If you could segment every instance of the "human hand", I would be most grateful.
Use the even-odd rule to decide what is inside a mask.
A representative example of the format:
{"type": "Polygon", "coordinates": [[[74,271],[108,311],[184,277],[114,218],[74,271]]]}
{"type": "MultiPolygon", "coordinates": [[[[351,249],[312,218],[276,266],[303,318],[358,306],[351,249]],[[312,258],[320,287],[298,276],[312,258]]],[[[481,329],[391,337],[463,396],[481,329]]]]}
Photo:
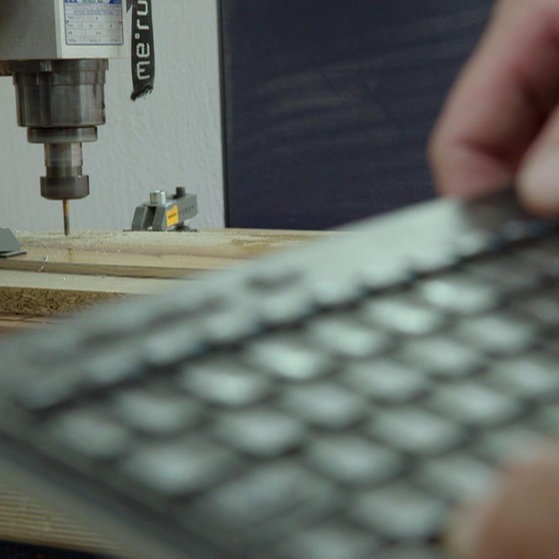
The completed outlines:
{"type": "Polygon", "coordinates": [[[476,51],[462,72],[448,99],[433,133],[429,151],[435,181],[441,193],[470,198],[496,191],[516,182],[519,196],[530,209],[544,216],[559,215],[559,0],[501,0],[496,3],[490,23],[476,51]]]}
{"type": "Polygon", "coordinates": [[[559,552],[559,449],[552,449],[541,454],[530,461],[526,461],[510,468],[504,473],[502,480],[494,494],[485,503],[470,506],[459,512],[452,523],[448,540],[451,556],[458,559],[558,559],[559,552]]]}

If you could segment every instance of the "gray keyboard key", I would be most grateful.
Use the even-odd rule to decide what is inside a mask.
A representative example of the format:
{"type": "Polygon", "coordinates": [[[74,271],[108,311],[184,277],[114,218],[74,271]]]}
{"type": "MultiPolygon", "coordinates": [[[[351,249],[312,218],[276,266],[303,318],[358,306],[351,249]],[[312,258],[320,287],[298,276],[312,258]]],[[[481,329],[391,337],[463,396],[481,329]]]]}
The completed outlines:
{"type": "Polygon", "coordinates": [[[546,328],[554,328],[559,326],[559,292],[555,290],[552,292],[540,293],[514,301],[513,305],[515,309],[521,313],[529,319],[534,320],[546,328]]]}
{"type": "Polygon", "coordinates": [[[246,281],[248,287],[250,291],[256,290],[260,291],[264,294],[271,293],[288,288],[292,288],[304,281],[304,274],[299,268],[281,268],[276,266],[261,269],[257,271],[253,271],[246,281]]]}
{"type": "Polygon", "coordinates": [[[108,460],[115,459],[126,451],[132,439],[131,434],[123,425],[107,416],[106,411],[100,408],[94,408],[65,412],[50,421],[48,425],[48,430],[52,436],[56,437],[68,449],[95,460],[108,460]]]}
{"type": "Polygon", "coordinates": [[[492,469],[480,461],[470,456],[459,454],[452,455],[425,462],[419,471],[417,480],[431,493],[451,501],[470,501],[481,497],[489,488],[494,480],[494,473],[492,469]]]}
{"type": "Polygon", "coordinates": [[[316,309],[315,305],[306,288],[300,287],[293,287],[285,290],[267,294],[260,299],[258,305],[258,312],[262,321],[269,325],[276,326],[296,322],[312,314],[316,309]]]}
{"type": "Polygon", "coordinates": [[[536,418],[535,424],[539,426],[548,434],[554,437],[557,437],[559,430],[559,406],[553,405],[554,406],[549,406],[542,409],[536,418]]]}
{"type": "Polygon", "coordinates": [[[513,419],[522,412],[522,408],[517,400],[498,392],[490,387],[470,382],[463,382],[440,388],[433,396],[431,407],[439,413],[460,423],[473,427],[483,428],[500,425],[513,419]]]}
{"type": "Polygon", "coordinates": [[[142,340],[142,350],[143,356],[152,366],[163,367],[175,364],[187,358],[195,356],[199,354],[206,348],[207,342],[201,329],[199,324],[194,321],[180,321],[172,323],[160,325],[142,340]]]}
{"type": "Polygon", "coordinates": [[[339,498],[332,486],[298,465],[288,461],[277,461],[252,469],[222,487],[210,492],[184,511],[184,521],[187,526],[191,526],[214,539],[221,539],[231,546],[240,545],[244,550],[248,544],[252,546],[283,536],[292,536],[296,530],[314,520],[328,516],[337,505],[339,498]]]}
{"type": "Polygon", "coordinates": [[[304,344],[294,336],[283,336],[279,335],[267,339],[253,342],[245,349],[243,357],[246,363],[257,370],[262,370],[276,377],[292,380],[306,381],[320,377],[332,372],[334,365],[333,359],[322,351],[304,344]]]}
{"type": "Polygon", "coordinates": [[[374,559],[443,559],[447,558],[447,554],[443,554],[442,550],[435,549],[433,545],[427,546],[420,546],[420,544],[413,545],[398,545],[394,548],[383,552],[375,554],[374,559]]]}
{"type": "Polygon", "coordinates": [[[250,371],[249,367],[244,367],[234,362],[232,355],[229,359],[218,360],[214,359],[194,364],[181,371],[179,383],[185,390],[197,397],[214,404],[230,407],[239,407],[257,403],[267,398],[273,392],[273,381],[267,376],[250,371]]]}
{"type": "Polygon", "coordinates": [[[83,389],[83,379],[72,369],[57,368],[54,372],[50,372],[32,380],[32,382],[26,382],[18,385],[13,394],[14,401],[21,407],[30,412],[46,412],[52,409],[69,403],[80,394],[83,389]]]}
{"type": "Polygon", "coordinates": [[[556,359],[539,352],[514,359],[502,361],[498,364],[489,376],[489,382],[500,391],[513,396],[535,400],[539,402],[553,400],[559,396],[559,372],[556,359]]]}
{"type": "Polygon", "coordinates": [[[459,445],[463,441],[465,433],[462,427],[452,421],[437,416],[423,410],[411,408],[404,408],[387,411],[383,411],[368,424],[367,433],[389,446],[418,455],[428,456],[438,454],[449,450],[459,445]]]}
{"type": "Polygon", "coordinates": [[[316,320],[307,327],[308,339],[310,343],[341,356],[351,358],[363,358],[375,356],[387,350],[391,343],[390,337],[384,332],[342,317],[335,317],[316,320]]]}
{"type": "Polygon", "coordinates": [[[399,357],[410,364],[415,365],[435,376],[447,379],[452,379],[467,376],[480,369],[485,360],[477,350],[443,336],[434,336],[415,341],[411,339],[401,346],[399,357]]]}
{"type": "Polygon", "coordinates": [[[326,308],[334,307],[350,303],[359,299],[363,294],[363,287],[359,282],[355,282],[354,278],[344,277],[340,278],[335,276],[333,277],[313,277],[308,284],[308,290],[314,302],[321,307],[326,308]]]}
{"type": "Polygon", "coordinates": [[[433,308],[426,307],[407,299],[402,295],[371,301],[364,306],[362,316],[364,320],[393,332],[406,335],[415,336],[426,335],[442,328],[445,324],[444,315],[433,308]]]}
{"type": "Polygon", "coordinates": [[[198,492],[224,479],[233,472],[237,463],[234,454],[209,442],[201,440],[191,440],[160,444],[147,445],[132,453],[119,465],[119,469],[122,474],[128,476],[143,488],[170,497],[177,497],[190,495],[198,492]]]}
{"type": "Polygon", "coordinates": [[[79,365],[78,370],[87,384],[95,388],[105,388],[136,380],[142,376],[146,371],[146,367],[141,353],[133,342],[124,342],[112,347],[107,351],[98,353],[84,361],[84,363],[79,365]]]}
{"type": "Polygon", "coordinates": [[[533,266],[519,266],[515,259],[508,256],[502,256],[502,257],[479,261],[468,265],[467,270],[474,275],[484,279],[491,283],[498,288],[500,292],[504,292],[510,294],[519,294],[538,288],[542,282],[542,275],[538,269],[533,266]]]}
{"type": "Polygon", "coordinates": [[[258,457],[269,458],[281,455],[299,446],[304,442],[306,435],[306,430],[302,422],[283,414],[267,409],[252,409],[248,411],[232,412],[221,415],[213,427],[213,432],[226,444],[231,445],[241,451],[258,457]]]}
{"type": "Polygon", "coordinates": [[[172,393],[156,393],[144,387],[124,391],[113,399],[111,406],[117,416],[129,426],[146,434],[157,436],[169,436],[193,427],[201,417],[202,406],[194,400],[172,393]]]}
{"type": "Polygon", "coordinates": [[[298,417],[313,425],[329,429],[343,429],[361,420],[367,415],[368,407],[364,399],[342,387],[329,383],[313,383],[288,389],[280,399],[278,404],[290,414],[298,417]]]}
{"type": "Polygon", "coordinates": [[[395,538],[401,542],[426,539],[438,535],[445,517],[446,510],[440,500],[436,499],[421,491],[404,484],[396,484],[357,496],[355,507],[351,512],[351,517],[366,527],[379,532],[386,537],[395,538]]]}
{"type": "Polygon", "coordinates": [[[531,457],[536,453],[535,451],[543,446],[543,434],[534,426],[532,428],[526,425],[508,425],[496,430],[492,430],[484,433],[476,443],[476,450],[479,455],[495,464],[505,464],[509,462],[531,457]]]}
{"type": "Polygon", "coordinates": [[[457,333],[460,339],[488,353],[502,356],[518,354],[528,350],[538,341],[538,330],[534,324],[517,316],[506,313],[498,313],[473,319],[469,319],[458,326],[457,333]]]}
{"type": "Polygon", "coordinates": [[[396,476],[401,472],[403,465],[403,458],[397,452],[373,443],[366,439],[353,436],[340,436],[316,440],[306,450],[304,456],[311,468],[336,481],[354,487],[371,485],[385,482],[396,476]]]}
{"type": "Polygon", "coordinates": [[[559,278],[559,246],[557,238],[541,241],[535,245],[528,246],[518,251],[516,255],[523,266],[534,268],[539,272],[553,279],[559,278]]]}
{"type": "Polygon", "coordinates": [[[482,313],[496,308],[500,302],[500,298],[498,290],[491,283],[463,274],[451,274],[426,281],[420,284],[417,290],[419,296],[425,301],[444,310],[461,315],[470,315],[482,313]]]}
{"type": "Polygon", "coordinates": [[[230,344],[257,333],[260,328],[260,323],[256,311],[251,311],[247,305],[236,304],[238,305],[229,305],[207,314],[199,318],[197,326],[202,333],[202,337],[207,343],[216,344],[230,344]]]}
{"type": "Polygon", "coordinates": [[[399,404],[411,401],[425,393],[429,386],[429,382],[425,374],[412,366],[397,362],[389,358],[373,360],[361,363],[350,365],[345,373],[339,378],[355,391],[373,399],[378,402],[393,404],[399,404]]]}
{"type": "Polygon", "coordinates": [[[372,559],[374,553],[379,545],[369,531],[359,528],[352,523],[334,520],[324,523],[288,537],[286,542],[282,545],[278,551],[266,555],[266,559],[372,559]]]}

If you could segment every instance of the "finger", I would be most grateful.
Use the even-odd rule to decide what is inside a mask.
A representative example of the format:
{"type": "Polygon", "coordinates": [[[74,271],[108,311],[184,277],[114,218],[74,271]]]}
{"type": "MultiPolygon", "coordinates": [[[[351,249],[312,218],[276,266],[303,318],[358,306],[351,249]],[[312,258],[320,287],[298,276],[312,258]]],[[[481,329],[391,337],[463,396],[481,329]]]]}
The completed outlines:
{"type": "Polygon", "coordinates": [[[559,110],[556,111],[546,127],[529,152],[520,171],[518,181],[518,194],[526,206],[534,212],[545,217],[557,216],[559,212],[559,110]]]}
{"type": "Polygon", "coordinates": [[[435,181],[439,189],[444,193],[470,197],[496,190],[512,180],[526,151],[536,136],[559,97],[559,3],[555,0],[501,0],[494,12],[489,26],[479,46],[459,78],[451,93],[434,131],[429,151],[435,181]]]}
{"type": "Polygon", "coordinates": [[[549,451],[535,459],[511,469],[505,476],[502,483],[493,496],[483,505],[467,510],[462,516],[458,515],[449,540],[454,543],[455,558],[460,559],[552,559],[559,557],[559,540],[557,536],[559,529],[559,452],[549,451]]]}

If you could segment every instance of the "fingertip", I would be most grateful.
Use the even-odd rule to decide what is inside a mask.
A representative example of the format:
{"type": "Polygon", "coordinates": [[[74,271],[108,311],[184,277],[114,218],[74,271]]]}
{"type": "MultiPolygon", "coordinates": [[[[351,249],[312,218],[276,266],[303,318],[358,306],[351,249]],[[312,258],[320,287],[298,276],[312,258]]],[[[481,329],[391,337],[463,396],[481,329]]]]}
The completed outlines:
{"type": "Polygon", "coordinates": [[[523,204],[532,212],[543,217],[556,217],[559,213],[559,148],[553,149],[547,148],[542,152],[535,154],[524,164],[518,176],[517,183],[518,196],[523,204]]]}
{"type": "Polygon", "coordinates": [[[448,554],[451,559],[474,559],[477,555],[482,530],[483,526],[486,521],[489,510],[489,502],[476,502],[463,507],[457,510],[452,516],[445,539],[445,547],[448,554]]]}
{"type": "Polygon", "coordinates": [[[512,183],[513,173],[498,159],[480,151],[476,151],[466,146],[447,147],[443,150],[435,145],[430,153],[430,158],[435,186],[438,192],[443,195],[456,197],[464,199],[472,199],[491,194],[504,189],[512,183]]]}

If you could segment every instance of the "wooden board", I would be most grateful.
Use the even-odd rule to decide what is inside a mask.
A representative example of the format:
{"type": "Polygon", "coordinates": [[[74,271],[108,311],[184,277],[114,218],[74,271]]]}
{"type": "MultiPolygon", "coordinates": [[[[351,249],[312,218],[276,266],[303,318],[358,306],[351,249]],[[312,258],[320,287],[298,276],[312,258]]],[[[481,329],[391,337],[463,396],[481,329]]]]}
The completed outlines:
{"type": "Polygon", "coordinates": [[[0,269],[67,274],[170,278],[183,277],[189,274],[224,268],[239,260],[250,258],[279,249],[287,249],[299,244],[332,233],[224,229],[220,230],[205,230],[189,233],[133,232],[79,232],[67,237],[60,233],[40,234],[20,232],[17,236],[28,255],[0,261],[0,269]]]}
{"type": "Polygon", "coordinates": [[[0,540],[83,551],[110,555],[116,557],[127,557],[126,551],[115,542],[89,528],[85,528],[70,518],[58,512],[55,507],[40,504],[23,493],[6,485],[0,485],[0,540]]]}
{"type": "Polygon", "coordinates": [[[0,314],[15,314],[27,317],[68,313],[112,298],[160,291],[171,285],[168,281],[182,281],[186,278],[193,279],[196,274],[225,268],[243,260],[276,250],[286,249],[332,233],[314,232],[246,230],[230,230],[225,229],[183,233],[121,232],[78,232],[67,238],[61,233],[18,233],[18,238],[26,251],[26,255],[0,261],[0,314]]]}

